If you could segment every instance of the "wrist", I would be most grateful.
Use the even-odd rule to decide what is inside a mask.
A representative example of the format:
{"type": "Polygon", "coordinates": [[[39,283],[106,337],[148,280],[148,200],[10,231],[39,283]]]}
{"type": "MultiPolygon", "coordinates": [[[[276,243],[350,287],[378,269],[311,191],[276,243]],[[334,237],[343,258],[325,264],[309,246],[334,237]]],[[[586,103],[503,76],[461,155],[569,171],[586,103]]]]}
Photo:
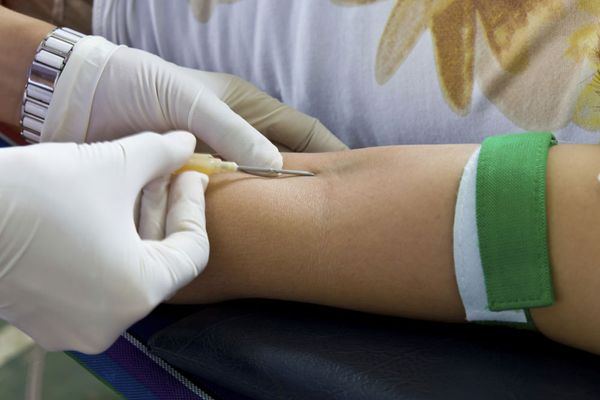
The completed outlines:
{"type": "Polygon", "coordinates": [[[27,72],[33,60],[37,48],[46,35],[53,29],[53,25],[19,14],[0,6],[0,36],[8,39],[0,43],[0,54],[4,54],[0,59],[0,90],[3,94],[0,98],[0,121],[13,126],[19,126],[23,93],[27,79],[27,72]]]}
{"type": "Polygon", "coordinates": [[[41,134],[41,142],[73,142],[80,143],[98,140],[88,136],[91,115],[97,90],[105,68],[115,51],[120,47],[98,36],[84,36],[74,47],[55,87],[46,115],[41,134]]]}

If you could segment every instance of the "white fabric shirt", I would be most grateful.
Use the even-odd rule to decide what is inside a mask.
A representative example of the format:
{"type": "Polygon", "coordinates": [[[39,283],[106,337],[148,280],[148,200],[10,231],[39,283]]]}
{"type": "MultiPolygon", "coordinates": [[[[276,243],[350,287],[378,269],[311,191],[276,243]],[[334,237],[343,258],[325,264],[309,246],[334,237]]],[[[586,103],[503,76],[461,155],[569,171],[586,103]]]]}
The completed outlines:
{"type": "Polygon", "coordinates": [[[504,8],[494,2],[456,1],[437,9],[426,1],[408,1],[376,0],[369,4],[348,0],[180,0],[160,1],[96,0],[94,4],[93,29],[95,33],[115,42],[147,50],[177,64],[198,69],[232,73],[248,80],[278,99],[319,119],[350,147],[402,144],[480,142],[488,135],[529,130],[552,130],[561,142],[598,143],[600,139],[600,98],[593,86],[597,62],[588,27],[597,18],[594,9],[581,6],[587,1],[549,0],[538,6],[530,1],[504,8]]]}

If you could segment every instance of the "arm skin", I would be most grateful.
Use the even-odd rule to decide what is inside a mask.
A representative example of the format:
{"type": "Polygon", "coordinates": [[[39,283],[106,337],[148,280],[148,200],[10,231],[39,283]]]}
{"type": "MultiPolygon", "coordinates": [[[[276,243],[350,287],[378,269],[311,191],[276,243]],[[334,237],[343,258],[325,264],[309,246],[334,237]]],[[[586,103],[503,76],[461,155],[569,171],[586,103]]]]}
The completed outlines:
{"type": "Polygon", "coordinates": [[[68,27],[85,34],[91,34],[93,0],[61,0],[62,6],[56,6],[59,1],[53,0],[0,0],[0,4],[3,4],[5,7],[25,15],[60,26],[68,27]]]}
{"type": "Polygon", "coordinates": [[[18,126],[20,119],[20,110],[27,77],[27,72],[33,60],[37,47],[45,36],[53,29],[53,25],[22,15],[0,6],[0,37],[5,39],[0,42],[0,90],[0,121],[8,125],[18,126]]]}
{"type": "MultiPolygon", "coordinates": [[[[271,298],[316,303],[376,313],[430,320],[462,322],[465,317],[454,274],[452,236],[455,201],[462,170],[476,145],[433,145],[372,148],[338,153],[285,155],[285,167],[311,170],[317,173],[316,177],[265,179],[236,173],[213,176],[206,195],[207,223],[212,255],[206,271],[171,300],[177,303],[205,303],[237,298],[271,298]]],[[[596,179],[600,166],[600,145],[561,145],[550,148],[547,178],[547,198],[550,252],[556,301],[552,307],[532,309],[533,320],[543,334],[560,342],[600,354],[600,293],[600,248],[596,239],[600,236],[600,185],[596,179]]]]}

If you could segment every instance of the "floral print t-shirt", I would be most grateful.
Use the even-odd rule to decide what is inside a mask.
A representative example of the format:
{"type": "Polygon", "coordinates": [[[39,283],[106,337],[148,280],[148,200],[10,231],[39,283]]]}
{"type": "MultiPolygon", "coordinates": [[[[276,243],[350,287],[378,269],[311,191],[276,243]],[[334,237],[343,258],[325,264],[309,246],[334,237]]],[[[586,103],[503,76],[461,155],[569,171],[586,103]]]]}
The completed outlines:
{"type": "Polygon", "coordinates": [[[599,143],[600,137],[600,0],[178,0],[162,1],[96,0],[94,7],[94,32],[116,42],[147,50],[177,64],[198,69],[236,74],[295,108],[318,118],[350,147],[398,144],[479,142],[487,135],[528,130],[553,131],[562,142],[599,143]]]}

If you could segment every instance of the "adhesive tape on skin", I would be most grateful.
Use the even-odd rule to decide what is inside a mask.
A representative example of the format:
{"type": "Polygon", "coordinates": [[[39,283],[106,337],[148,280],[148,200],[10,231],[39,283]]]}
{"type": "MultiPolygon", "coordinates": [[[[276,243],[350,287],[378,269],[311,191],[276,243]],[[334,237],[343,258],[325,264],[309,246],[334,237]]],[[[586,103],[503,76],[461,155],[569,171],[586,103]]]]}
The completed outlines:
{"type": "Polygon", "coordinates": [[[454,254],[455,272],[461,298],[465,309],[467,321],[493,321],[519,323],[527,323],[527,318],[524,310],[490,311],[488,307],[488,299],[485,284],[483,269],[480,256],[476,215],[476,185],[477,167],[480,149],[477,149],[471,156],[464,169],[460,184],[456,205],[454,225],[454,254]]]}

